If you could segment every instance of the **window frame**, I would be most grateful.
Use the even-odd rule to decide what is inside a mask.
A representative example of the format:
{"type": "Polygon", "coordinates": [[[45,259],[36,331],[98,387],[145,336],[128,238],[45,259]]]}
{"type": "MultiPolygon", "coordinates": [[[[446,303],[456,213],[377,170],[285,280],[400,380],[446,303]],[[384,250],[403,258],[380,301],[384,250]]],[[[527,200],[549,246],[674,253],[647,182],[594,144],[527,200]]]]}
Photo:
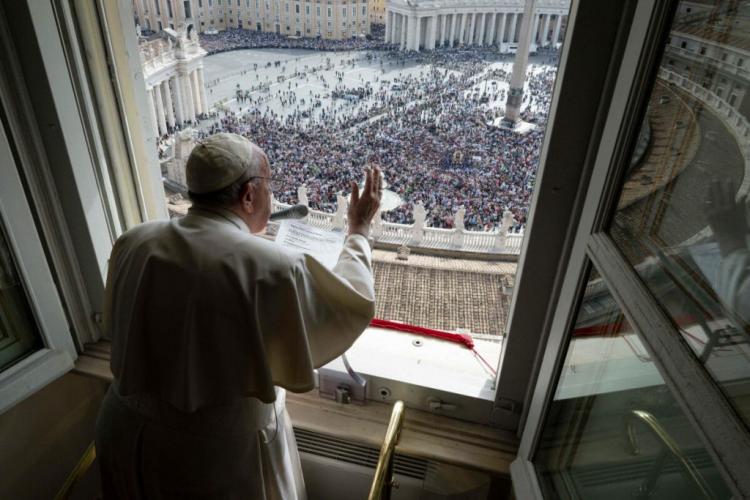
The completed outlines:
{"type": "Polygon", "coordinates": [[[613,97],[614,64],[623,49],[620,33],[622,18],[631,15],[633,1],[620,3],[616,16],[610,5],[594,0],[572,0],[548,120],[527,227],[522,245],[505,338],[498,371],[497,387],[492,422],[499,427],[520,432],[530,411],[530,403],[542,361],[555,339],[554,315],[557,304],[569,304],[571,291],[565,288],[562,278],[574,259],[576,232],[583,217],[585,192],[591,176],[610,101],[613,97]],[[559,214],[570,214],[565,219],[559,214]]]}
{"type": "MultiPolygon", "coordinates": [[[[20,269],[32,298],[31,305],[42,330],[44,348],[0,373],[0,412],[24,398],[73,368],[77,353],[85,344],[99,340],[101,333],[99,329],[107,262],[113,241],[124,229],[114,191],[108,187],[111,180],[105,164],[120,161],[128,166],[138,154],[113,147],[113,137],[144,130],[136,111],[125,121],[121,119],[117,105],[108,107],[94,99],[94,84],[82,75],[91,75],[82,59],[69,2],[65,0],[46,2],[29,1],[0,5],[0,47],[5,69],[0,76],[0,107],[2,111],[2,139],[12,146],[13,158],[3,152],[3,168],[18,168],[17,173],[3,171],[3,198],[8,203],[1,214],[9,227],[20,269]],[[117,118],[110,123],[120,126],[107,128],[98,120],[108,112],[117,118]],[[11,187],[24,198],[12,197],[11,187]],[[7,22],[8,18],[16,18],[14,26],[7,22]],[[25,227],[26,236],[18,227],[25,227]]],[[[162,196],[150,205],[144,202],[125,226],[148,219],[142,214],[168,213],[162,196]]],[[[110,8],[128,12],[122,2],[108,3],[110,8]]],[[[102,78],[109,79],[108,66],[104,60],[102,78]]],[[[137,152],[146,158],[148,147],[137,152]]],[[[161,187],[158,177],[151,184],[161,187]]],[[[103,62],[93,57],[88,63],[103,62]]],[[[127,98],[122,93],[109,96],[127,98]]],[[[157,158],[153,147],[150,155],[157,158]]]]}
{"type": "Polygon", "coordinates": [[[17,160],[5,129],[5,112],[0,108],[0,154],[0,178],[4,179],[0,184],[0,221],[5,229],[20,279],[26,292],[30,308],[33,312],[44,347],[16,362],[0,373],[0,414],[73,368],[77,353],[70,334],[68,322],[42,244],[19,172],[17,160]]]}
{"type": "MultiPolygon", "coordinates": [[[[106,58],[97,56],[85,66],[83,62],[71,59],[78,77],[104,87],[107,79],[114,89],[107,98],[111,101],[116,99],[118,115],[111,109],[99,107],[100,121],[117,121],[121,126],[120,131],[114,130],[113,135],[120,133],[126,137],[125,144],[117,154],[119,161],[132,165],[135,186],[126,184],[126,188],[137,192],[128,196],[138,198],[142,221],[160,217],[159,211],[149,207],[149,199],[153,206],[157,200],[163,200],[161,183],[149,173],[149,166],[157,163],[155,152],[155,139],[151,137],[147,112],[138,116],[137,109],[147,109],[147,96],[142,84],[143,77],[139,60],[127,54],[139,54],[136,40],[124,34],[132,27],[130,7],[127,3],[98,0],[94,9],[98,12],[83,10],[84,0],[52,0],[58,3],[70,2],[80,8],[88,21],[84,27],[90,32],[96,26],[100,27],[97,35],[102,40],[98,43],[106,50],[106,58]],[[138,192],[136,186],[140,186],[143,192],[138,192]],[[113,75],[124,75],[120,79],[113,75]]],[[[460,410],[450,413],[453,417],[493,424],[513,431],[517,429],[518,422],[516,410],[523,407],[523,403],[513,408],[514,418],[507,420],[502,418],[507,402],[506,398],[493,401],[423,388],[405,382],[395,381],[401,385],[400,393],[418,395],[408,403],[414,407],[429,410],[425,392],[434,397],[459,403],[460,410]]],[[[505,372],[515,371],[512,377],[528,377],[531,366],[506,363],[505,372]]],[[[513,358],[519,347],[517,343],[511,348],[504,348],[498,367],[503,368],[502,357],[513,358]]],[[[544,229],[535,230],[530,222],[527,235],[541,234],[544,229]]],[[[95,44],[84,34],[82,38],[87,49],[95,44]]],[[[60,9],[65,16],[73,16],[71,9],[60,9]]],[[[101,99],[102,90],[97,87],[95,99],[101,99]]],[[[91,115],[96,111],[89,107],[82,114],[91,115]]],[[[545,145],[552,133],[551,127],[545,136],[545,145]]],[[[556,162],[552,161],[548,171],[554,172],[556,162]]],[[[66,26],[70,29],[75,23],[68,19],[66,26]]],[[[552,109],[559,100],[553,96],[552,109]]],[[[554,92],[559,92],[559,77],[554,92]]],[[[557,71],[563,72],[564,60],[557,71]]],[[[547,193],[545,197],[555,197],[555,193],[547,193]]],[[[571,15],[574,8],[574,0],[571,4],[571,15]]],[[[534,259],[529,259],[529,265],[533,265],[534,259]]],[[[94,121],[95,117],[89,116],[89,120],[94,121]]],[[[548,261],[548,253],[543,258],[548,261]]],[[[330,14],[333,7],[328,6],[330,14]]],[[[544,147],[542,157],[546,156],[544,147]]]]}
{"type": "Polygon", "coordinates": [[[580,224],[574,238],[574,245],[563,280],[563,290],[552,320],[552,325],[523,430],[517,458],[511,465],[511,475],[518,498],[543,498],[533,461],[569,342],[569,333],[578,308],[589,266],[597,270],[628,321],[638,334],[668,388],[690,422],[733,494],[738,498],[750,496],[750,479],[746,473],[750,468],[750,433],[697,358],[607,233],[608,225],[618,200],[622,178],[641,124],[678,2],[659,2],[655,0],[637,0],[632,21],[626,33],[627,39],[592,176],[587,189],[580,224]]]}

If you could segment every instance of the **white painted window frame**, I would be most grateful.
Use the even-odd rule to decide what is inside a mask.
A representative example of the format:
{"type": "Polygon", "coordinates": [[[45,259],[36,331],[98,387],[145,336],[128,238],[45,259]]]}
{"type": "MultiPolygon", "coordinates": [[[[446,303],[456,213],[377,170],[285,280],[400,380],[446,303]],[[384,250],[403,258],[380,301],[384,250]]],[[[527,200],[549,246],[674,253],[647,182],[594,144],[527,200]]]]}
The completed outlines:
{"type": "Polygon", "coordinates": [[[6,231],[13,256],[43,341],[44,347],[0,372],[0,414],[73,368],[77,356],[61,301],[49,267],[29,204],[24,193],[24,187],[18,172],[18,166],[4,127],[0,120],[0,216],[0,220],[6,231]]]}
{"type": "Polygon", "coordinates": [[[659,2],[655,0],[636,0],[636,6],[612,99],[572,249],[563,278],[561,293],[555,310],[522,434],[517,458],[510,466],[516,496],[520,499],[543,499],[533,460],[543,429],[544,421],[555,391],[560,370],[570,339],[569,332],[574,321],[589,269],[593,265],[600,274],[628,321],[637,332],[670,391],[692,425],[735,498],[750,498],[750,433],[687,344],[606,232],[610,218],[619,196],[620,179],[639,129],[648,98],[676,2],[659,2]]]}
{"type": "MultiPolygon", "coordinates": [[[[145,89],[139,93],[136,84],[117,87],[104,96],[112,102],[96,102],[92,88],[103,84],[78,77],[89,74],[79,48],[69,2],[65,0],[29,1],[12,5],[24,13],[16,19],[28,27],[27,35],[35,37],[35,43],[16,40],[4,10],[0,25],[0,49],[3,53],[4,70],[0,80],[0,99],[5,109],[0,136],[0,216],[7,227],[12,246],[45,347],[0,373],[0,413],[74,367],[77,351],[86,343],[98,340],[97,313],[101,309],[107,262],[113,240],[126,227],[143,220],[167,215],[163,196],[152,196],[156,186],[161,191],[160,178],[147,168],[158,164],[154,147],[123,140],[145,134],[149,123],[136,111],[146,106],[131,106],[132,114],[121,118],[117,104],[123,102],[146,102],[145,89]],[[138,181],[131,186],[135,203],[116,203],[107,164],[129,165],[138,181]],[[24,59],[43,69],[44,79],[30,77],[24,68],[24,59]],[[40,109],[35,101],[40,95],[50,103],[49,107],[40,109]],[[67,176],[66,182],[61,184],[57,175],[67,176]]],[[[130,5],[122,2],[106,2],[107,8],[127,13],[130,5]]],[[[134,80],[143,79],[139,65],[131,65],[126,69],[135,73],[134,80]]],[[[108,65],[106,59],[94,55],[87,63],[108,65]]],[[[137,53],[135,40],[121,52],[137,53]]],[[[89,8],[95,6],[90,2],[78,2],[89,8]]]]}

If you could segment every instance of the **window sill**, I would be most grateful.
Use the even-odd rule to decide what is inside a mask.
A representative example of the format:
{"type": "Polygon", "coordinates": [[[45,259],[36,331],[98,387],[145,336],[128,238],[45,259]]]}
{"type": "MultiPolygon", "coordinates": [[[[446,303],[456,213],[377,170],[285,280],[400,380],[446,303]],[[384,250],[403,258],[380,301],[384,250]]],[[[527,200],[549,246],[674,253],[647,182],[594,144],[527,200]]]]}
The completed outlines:
{"type": "Polygon", "coordinates": [[[70,370],[73,366],[73,359],[67,351],[63,350],[46,348],[41,349],[3,371],[0,375],[0,414],[70,370]]]}
{"type": "MultiPolygon", "coordinates": [[[[514,434],[487,426],[458,420],[447,416],[408,408],[398,450],[402,454],[470,468],[494,474],[508,475],[510,464],[515,458],[519,440],[514,434]]],[[[345,405],[320,398],[315,391],[302,394],[287,393],[287,407],[295,427],[368,444],[380,448],[390,416],[391,405],[371,400],[365,407],[353,404],[345,405]]],[[[79,356],[74,371],[80,374],[108,381],[113,380],[109,366],[110,343],[105,340],[94,344],[88,344],[84,353],[79,356]]]]}
{"type": "MultiPolygon", "coordinates": [[[[352,368],[367,381],[367,400],[390,403],[401,399],[408,407],[439,415],[449,415],[454,418],[488,425],[491,419],[495,393],[494,383],[495,377],[468,348],[459,344],[435,338],[386,329],[370,327],[359,337],[346,354],[352,368]],[[440,404],[439,410],[430,406],[440,404]]],[[[502,343],[495,341],[475,339],[475,348],[483,358],[494,364],[499,358],[502,343]]],[[[341,358],[337,358],[319,370],[319,377],[325,377],[325,371],[334,372],[338,380],[346,380],[349,385],[355,385],[348,374],[341,358]]]]}

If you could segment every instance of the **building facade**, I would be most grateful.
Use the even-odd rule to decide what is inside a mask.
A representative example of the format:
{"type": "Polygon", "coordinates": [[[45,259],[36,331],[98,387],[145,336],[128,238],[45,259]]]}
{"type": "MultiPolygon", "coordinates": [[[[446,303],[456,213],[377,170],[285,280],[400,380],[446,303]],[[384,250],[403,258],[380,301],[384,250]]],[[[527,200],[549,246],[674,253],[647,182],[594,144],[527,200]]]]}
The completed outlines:
{"type": "Polygon", "coordinates": [[[189,38],[185,33],[177,34],[167,28],[167,37],[141,42],[139,46],[148,99],[149,109],[155,135],[164,136],[177,128],[196,121],[196,118],[208,112],[203,72],[203,61],[206,51],[200,47],[196,34],[189,38]]]}
{"type": "Polygon", "coordinates": [[[370,0],[369,4],[370,16],[370,20],[371,24],[385,24],[386,8],[386,0],[370,0]]]}
{"type": "Polygon", "coordinates": [[[321,38],[338,40],[370,34],[370,10],[373,3],[380,5],[382,19],[384,15],[384,0],[230,0],[133,0],[135,22],[143,28],[156,31],[169,27],[173,29],[182,23],[193,26],[197,31],[210,33],[230,29],[243,29],[266,33],[274,33],[289,36],[321,38]]]}
{"type": "MultiPolygon", "coordinates": [[[[399,46],[400,50],[432,50],[439,47],[453,47],[467,45],[489,46],[496,45],[503,51],[514,51],[520,38],[521,24],[525,2],[521,0],[487,1],[477,1],[469,2],[454,0],[433,1],[389,0],[386,9],[386,41],[399,46]]],[[[561,42],[567,21],[570,4],[569,0],[546,0],[537,2],[530,50],[535,52],[538,48],[552,47],[561,42]]]]}
{"type": "Polygon", "coordinates": [[[706,19],[710,17],[710,12],[693,13],[677,24],[671,34],[665,53],[664,67],[705,88],[739,112],[746,118],[750,117],[750,95],[748,89],[750,82],[750,23],[745,15],[735,21],[735,25],[742,28],[733,30],[730,37],[719,25],[706,23],[706,19]]]}

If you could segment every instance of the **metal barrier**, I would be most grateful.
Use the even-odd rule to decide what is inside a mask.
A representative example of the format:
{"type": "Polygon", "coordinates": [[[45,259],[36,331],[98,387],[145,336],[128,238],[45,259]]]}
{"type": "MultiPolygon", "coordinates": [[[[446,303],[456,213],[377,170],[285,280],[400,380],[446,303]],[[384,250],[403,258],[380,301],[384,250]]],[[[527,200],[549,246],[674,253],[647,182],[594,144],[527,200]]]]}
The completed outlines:
{"type": "Polygon", "coordinates": [[[75,467],[68,477],[63,485],[56,495],[54,500],[67,500],[70,496],[75,485],[79,482],[81,478],[85,476],[96,458],[96,454],[95,443],[92,441],[75,467]]]}
{"type": "Polygon", "coordinates": [[[635,432],[635,422],[642,422],[660,442],[663,447],[662,451],[658,457],[655,466],[640,488],[638,494],[639,496],[648,497],[654,488],[667,458],[667,452],[676,460],[687,480],[693,482],[704,498],[711,499],[715,498],[709,486],[703,477],[685,454],[680,449],[675,441],[652,414],[641,410],[632,410],[626,420],[626,429],[627,441],[630,447],[630,452],[635,455],[640,453],[635,432]]]}
{"type": "Polygon", "coordinates": [[[393,476],[393,463],[396,446],[399,440],[404,418],[404,405],[402,401],[397,401],[394,405],[379,457],[372,485],[368,496],[368,500],[390,500],[392,487],[396,486],[393,476]]]}

